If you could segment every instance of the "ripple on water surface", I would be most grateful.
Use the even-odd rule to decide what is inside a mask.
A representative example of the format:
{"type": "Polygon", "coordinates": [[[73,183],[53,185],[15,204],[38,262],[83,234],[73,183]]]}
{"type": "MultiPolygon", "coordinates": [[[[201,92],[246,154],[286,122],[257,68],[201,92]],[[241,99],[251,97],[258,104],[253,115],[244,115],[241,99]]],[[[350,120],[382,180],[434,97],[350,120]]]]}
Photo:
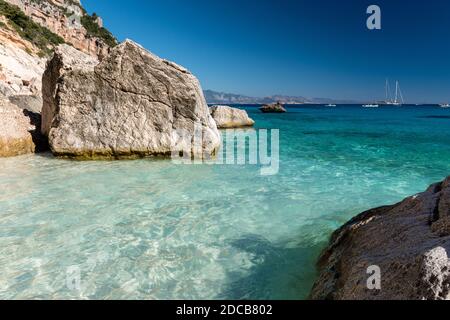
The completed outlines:
{"type": "Polygon", "coordinates": [[[299,299],[307,296],[315,276],[314,262],[332,231],[355,214],[372,207],[398,201],[408,195],[421,191],[450,172],[450,124],[441,119],[424,116],[445,116],[442,110],[413,108],[385,110],[368,113],[352,107],[328,109],[292,108],[288,114],[272,116],[259,114],[254,108],[247,109],[260,128],[280,128],[280,173],[274,176],[261,176],[257,166],[177,165],[168,160],[153,160],[94,162],[75,162],[55,159],[48,155],[26,156],[0,160],[0,266],[0,298],[177,299],[299,299]]]}

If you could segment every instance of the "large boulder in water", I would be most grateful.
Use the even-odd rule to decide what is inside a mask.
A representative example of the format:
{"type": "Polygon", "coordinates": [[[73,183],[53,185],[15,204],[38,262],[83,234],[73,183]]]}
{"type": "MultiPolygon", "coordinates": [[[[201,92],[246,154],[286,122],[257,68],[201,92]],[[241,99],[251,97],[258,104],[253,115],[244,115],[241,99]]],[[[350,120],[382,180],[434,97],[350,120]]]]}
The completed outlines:
{"type": "Polygon", "coordinates": [[[86,159],[107,158],[129,158],[149,156],[168,155],[174,152],[186,152],[195,157],[206,157],[214,154],[220,145],[220,134],[215,123],[210,114],[198,80],[186,69],[152,54],[134,42],[128,40],[116,47],[99,63],[94,62],[85,55],[71,60],[72,53],[65,50],[57,50],[52,60],[48,63],[46,73],[43,78],[43,122],[42,131],[48,136],[51,149],[55,155],[86,159]]]}
{"type": "Polygon", "coordinates": [[[32,153],[35,151],[35,146],[31,132],[36,128],[30,123],[30,119],[25,115],[23,110],[12,104],[4,97],[0,97],[0,157],[9,157],[32,153]]]}
{"type": "Polygon", "coordinates": [[[312,291],[311,299],[335,299],[339,300],[358,299],[416,299],[420,300],[425,299],[433,300],[450,299],[450,177],[444,181],[433,185],[425,192],[408,198],[398,204],[369,210],[357,216],[333,234],[330,244],[322,254],[318,263],[320,274],[312,291]],[[377,288],[376,276],[381,280],[377,288]]]}
{"type": "Polygon", "coordinates": [[[228,106],[212,106],[210,109],[212,116],[216,123],[218,128],[222,129],[231,128],[237,128],[248,127],[253,126],[255,122],[249,117],[246,111],[237,108],[233,108],[228,106]]]}

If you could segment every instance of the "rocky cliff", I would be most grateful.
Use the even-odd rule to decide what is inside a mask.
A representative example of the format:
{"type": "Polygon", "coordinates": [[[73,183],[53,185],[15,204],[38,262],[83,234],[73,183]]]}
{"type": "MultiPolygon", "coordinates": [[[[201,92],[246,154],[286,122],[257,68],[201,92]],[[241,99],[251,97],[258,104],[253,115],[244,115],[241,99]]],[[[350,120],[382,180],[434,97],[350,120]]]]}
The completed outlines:
{"type": "Polygon", "coordinates": [[[5,17],[0,15],[0,93],[5,96],[9,96],[19,94],[39,94],[41,89],[41,79],[43,71],[45,67],[45,59],[39,56],[40,49],[30,41],[22,37],[14,28],[11,22],[5,17]]]}
{"type": "Polygon", "coordinates": [[[66,43],[69,43],[79,50],[92,55],[99,56],[103,56],[107,54],[110,46],[115,45],[115,41],[112,37],[100,37],[101,30],[103,26],[101,18],[94,16],[89,16],[83,8],[79,0],[4,0],[9,3],[17,6],[36,23],[47,28],[54,33],[62,37],[66,43]],[[96,24],[97,31],[92,26],[91,22],[96,24]]]}
{"type": "Polygon", "coordinates": [[[400,299],[435,300],[450,299],[450,263],[448,255],[450,248],[450,177],[441,182],[433,185],[424,192],[408,198],[398,204],[374,209],[360,214],[334,233],[328,247],[323,253],[318,263],[320,275],[312,291],[311,299],[334,299],[338,300],[359,299],[400,299]]]}
{"type": "Polygon", "coordinates": [[[6,96],[21,95],[40,95],[41,87],[41,80],[45,67],[45,61],[55,46],[65,42],[90,55],[101,58],[109,53],[110,47],[116,46],[116,40],[107,30],[103,28],[101,19],[95,15],[89,16],[78,1],[74,0],[0,0],[0,93],[6,96]]]}

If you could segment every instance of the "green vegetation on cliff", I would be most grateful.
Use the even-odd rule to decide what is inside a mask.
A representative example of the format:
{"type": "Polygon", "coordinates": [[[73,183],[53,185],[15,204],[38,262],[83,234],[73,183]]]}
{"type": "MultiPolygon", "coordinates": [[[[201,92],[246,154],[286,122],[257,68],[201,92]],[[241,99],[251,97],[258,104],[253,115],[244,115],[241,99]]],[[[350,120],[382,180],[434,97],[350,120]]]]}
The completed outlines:
{"type": "Polygon", "coordinates": [[[10,4],[2,0],[0,0],[0,15],[6,17],[9,23],[20,36],[34,44],[41,50],[41,55],[49,54],[54,46],[64,43],[64,39],[58,35],[52,32],[48,29],[36,23],[23,12],[19,7],[10,4]]]}
{"type": "Polygon", "coordinates": [[[81,17],[81,22],[84,27],[87,31],[88,35],[92,37],[96,37],[102,39],[108,46],[113,47],[117,45],[117,41],[110,31],[103,27],[100,27],[98,23],[97,22],[98,17],[94,12],[92,16],[87,13],[85,13],[85,15],[81,17]]]}

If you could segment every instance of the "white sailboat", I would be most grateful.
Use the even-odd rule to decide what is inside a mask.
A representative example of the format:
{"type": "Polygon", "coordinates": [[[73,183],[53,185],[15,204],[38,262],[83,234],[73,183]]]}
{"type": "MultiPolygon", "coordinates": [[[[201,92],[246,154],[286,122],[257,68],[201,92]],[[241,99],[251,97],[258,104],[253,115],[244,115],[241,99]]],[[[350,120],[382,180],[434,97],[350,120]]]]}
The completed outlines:
{"type": "Polygon", "coordinates": [[[386,97],[385,104],[387,105],[400,106],[404,104],[404,101],[402,92],[400,88],[399,81],[396,81],[395,99],[392,99],[391,94],[389,79],[386,79],[386,88],[385,86],[386,93],[386,97]]]}

